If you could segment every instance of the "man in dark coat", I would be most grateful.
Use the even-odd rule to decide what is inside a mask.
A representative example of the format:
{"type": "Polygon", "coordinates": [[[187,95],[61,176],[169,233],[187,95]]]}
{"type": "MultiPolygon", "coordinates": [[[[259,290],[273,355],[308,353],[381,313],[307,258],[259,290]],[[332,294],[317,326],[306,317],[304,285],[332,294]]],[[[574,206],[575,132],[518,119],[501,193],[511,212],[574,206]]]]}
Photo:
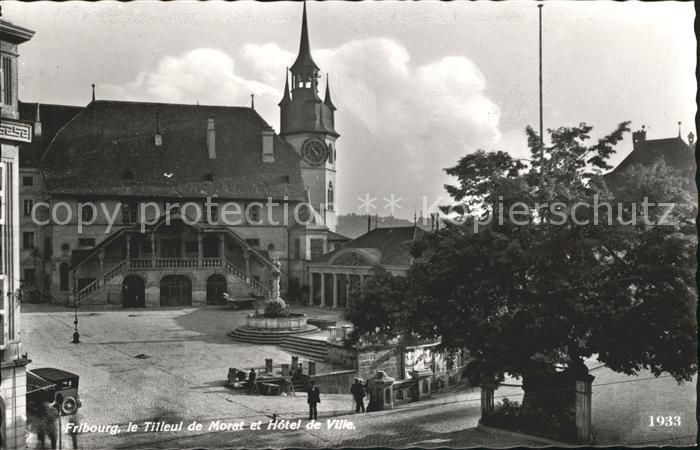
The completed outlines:
{"type": "Polygon", "coordinates": [[[309,405],[309,420],[317,420],[317,404],[321,402],[320,397],[320,390],[316,385],[315,380],[311,380],[310,385],[307,391],[308,396],[307,398],[307,402],[309,405]]]}
{"type": "Polygon", "coordinates": [[[248,377],[249,383],[249,393],[251,393],[255,390],[257,390],[256,383],[256,379],[257,375],[255,369],[253,368],[252,367],[248,377]]]}
{"type": "Polygon", "coordinates": [[[366,395],[364,386],[359,378],[355,378],[355,381],[351,388],[351,394],[352,394],[356,404],[355,413],[365,412],[364,398],[366,395]]]}

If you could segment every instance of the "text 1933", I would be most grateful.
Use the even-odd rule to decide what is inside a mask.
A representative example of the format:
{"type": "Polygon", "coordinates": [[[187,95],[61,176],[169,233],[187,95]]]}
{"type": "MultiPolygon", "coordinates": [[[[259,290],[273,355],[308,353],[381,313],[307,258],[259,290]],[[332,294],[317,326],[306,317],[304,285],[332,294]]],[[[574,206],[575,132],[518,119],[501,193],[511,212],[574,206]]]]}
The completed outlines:
{"type": "Polygon", "coordinates": [[[658,426],[669,427],[674,427],[681,426],[681,416],[649,416],[649,421],[650,419],[649,426],[652,427],[658,426]]]}

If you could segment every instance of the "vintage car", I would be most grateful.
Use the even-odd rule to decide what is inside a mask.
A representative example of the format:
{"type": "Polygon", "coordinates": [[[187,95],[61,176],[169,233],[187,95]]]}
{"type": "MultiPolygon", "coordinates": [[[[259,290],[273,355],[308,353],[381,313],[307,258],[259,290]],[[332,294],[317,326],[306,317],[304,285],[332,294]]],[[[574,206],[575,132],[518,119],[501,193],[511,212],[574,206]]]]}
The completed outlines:
{"type": "Polygon", "coordinates": [[[60,414],[66,416],[75,414],[81,406],[78,394],[79,376],[70,372],[54,368],[41,368],[37,369],[27,370],[27,401],[28,407],[39,404],[43,402],[47,402],[57,409],[60,414]]]}

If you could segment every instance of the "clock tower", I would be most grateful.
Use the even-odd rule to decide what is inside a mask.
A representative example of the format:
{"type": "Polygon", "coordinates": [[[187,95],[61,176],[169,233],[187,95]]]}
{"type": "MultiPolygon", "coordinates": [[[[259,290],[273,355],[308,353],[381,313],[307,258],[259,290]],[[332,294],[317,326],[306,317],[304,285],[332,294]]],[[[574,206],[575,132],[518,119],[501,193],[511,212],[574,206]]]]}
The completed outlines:
{"type": "Polygon", "coordinates": [[[280,136],[293,146],[302,159],[301,168],[303,180],[308,192],[310,204],[331,231],[335,231],[336,223],[335,185],[336,165],[336,141],[339,136],[334,127],[334,113],[336,109],[331,100],[329,83],[327,77],[324,100],[319,97],[318,88],[320,77],[320,70],[311,56],[306,15],[306,4],[304,1],[300,44],[298,56],[286,75],[284,95],[279,104],[280,110],[280,136]],[[289,75],[291,75],[291,92],[290,88],[289,75]]]}

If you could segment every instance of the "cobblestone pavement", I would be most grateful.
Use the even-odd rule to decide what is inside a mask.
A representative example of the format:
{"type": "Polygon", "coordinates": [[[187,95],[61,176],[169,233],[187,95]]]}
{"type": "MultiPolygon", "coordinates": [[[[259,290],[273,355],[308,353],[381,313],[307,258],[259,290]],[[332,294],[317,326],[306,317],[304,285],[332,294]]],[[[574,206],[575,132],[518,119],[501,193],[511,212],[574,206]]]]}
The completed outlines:
{"type": "MultiPolygon", "coordinates": [[[[403,405],[392,411],[354,415],[351,397],[345,394],[323,395],[319,418],[324,423],[321,430],[263,431],[215,431],[206,429],[214,421],[233,423],[243,420],[248,428],[250,423],[260,421],[265,428],[272,414],[291,420],[306,419],[307,408],[305,395],[272,397],[235,393],[223,384],[229,367],[263,366],[265,357],[277,362],[290,361],[290,355],[277,347],[236,343],[225,334],[243,323],[246,312],[227,311],[219,307],[142,310],[95,310],[78,313],[82,345],[70,344],[73,330],[73,312],[64,308],[26,305],[23,320],[24,347],[33,361],[29,368],[53,366],[80,374],[80,393],[83,404],[78,417],[80,423],[87,425],[119,425],[122,433],[112,436],[105,433],[86,433],[79,436],[79,448],[300,447],[371,446],[410,447],[442,447],[536,445],[538,442],[482,433],[475,429],[479,414],[479,389],[438,393],[432,400],[403,405]],[[144,421],[159,421],[173,423],[197,421],[204,424],[203,431],[161,432],[143,432],[144,421]],[[353,421],[354,430],[327,430],[325,422],[329,417],[353,421]],[[125,433],[128,422],[140,425],[139,432],[125,433]],[[146,359],[134,358],[140,354],[149,355],[146,359]]],[[[592,362],[588,366],[594,368],[593,423],[596,442],[603,445],[636,444],[666,445],[693,444],[697,428],[695,421],[695,382],[678,386],[672,378],[653,378],[649,373],[629,378],[592,362]],[[648,427],[648,415],[682,415],[682,427],[648,427]]],[[[501,387],[496,391],[497,403],[505,396],[520,402],[523,393],[518,387],[501,387]]],[[[36,435],[28,439],[29,448],[37,448],[36,435]]],[[[64,448],[70,448],[68,436],[64,436],[64,448]]],[[[306,312],[316,315],[327,312],[310,310],[306,312]]]]}
{"type": "MultiPolygon", "coordinates": [[[[305,396],[289,397],[266,397],[235,393],[223,384],[229,367],[247,368],[264,366],[264,360],[271,357],[275,363],[291,360],[291,355],[275,346],[253,345],[233,342],[225,333],[244,323],[245,312],[230,311],[217,307],[149,310],[94,310],[79,313],[79,328],[82,344],[71,344],[74,314],[66,308],[26,305],[23,315],[23,345],[32,360],[31,368],[52,366],[80,374],[80,394],[83,405],[79,414],[80,421],[87,424],[119,424],[126,426],[130,421],[136,423],[159,418],[164,420],[205,421],[218,418],[263,418],[273,414],[297,415],[306,410],[305,396]],[[148,355],[146,359],[134,358],[140,354],[148,355]]],[[[325,408],[334,414],[351,411],[350,395],[325,395],[325,408]]],[[[30,446],[36,443],[35,437],[30,435],[30,446]]]]}

